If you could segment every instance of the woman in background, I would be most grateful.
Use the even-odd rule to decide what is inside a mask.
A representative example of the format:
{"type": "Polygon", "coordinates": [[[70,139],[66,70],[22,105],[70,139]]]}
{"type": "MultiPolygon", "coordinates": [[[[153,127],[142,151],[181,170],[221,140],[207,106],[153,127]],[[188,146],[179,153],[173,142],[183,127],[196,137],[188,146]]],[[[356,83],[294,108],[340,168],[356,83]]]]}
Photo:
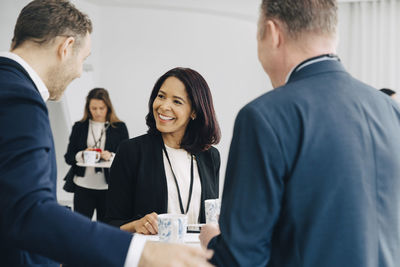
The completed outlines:
{"type": "Polygon", "coordinates": [[[83,163],[83,152],[86,150],[94,150],[101,151],[101,160],[108,161],[112,159],[120,143],[129,138],[128,132],[125,123],[119,120],[115,113],[107,90],[100,88],[95,88],[90,91],[86,99],[83,118],[74,124],[70,137],[67,151],[64,157],[67,164],[72,166],[65,179],[66,183],[73,184],[74,200],[74,211],[82,214],[92,219],[93,214],[96,209],[97,221],[104,221],[106,205],[106,193],[108,188],[109,178],[109,173],[108,168],[80,167],[75,164],[78,162],[83,163]]]}
{"type": "Polygon", "coordinates": [[[189,224],[205,222],[204,199],[218,199],[220,158],[218,150],[211,145],[219,143],[220,137],[220,130],[215,115],[211,93],[205,80],[200,74],[190,68],[176,68],[169,71],[159,78],[151,92],[146,119],[146,123],[149,129],[147,134],[129,140],[122,143],[111,168],[111,178],[107,201],[107,218],[111,224],[119,227],[123,230],[145,234],[157,234],[157,214],[164,213],[187,214],[189,224]]]}

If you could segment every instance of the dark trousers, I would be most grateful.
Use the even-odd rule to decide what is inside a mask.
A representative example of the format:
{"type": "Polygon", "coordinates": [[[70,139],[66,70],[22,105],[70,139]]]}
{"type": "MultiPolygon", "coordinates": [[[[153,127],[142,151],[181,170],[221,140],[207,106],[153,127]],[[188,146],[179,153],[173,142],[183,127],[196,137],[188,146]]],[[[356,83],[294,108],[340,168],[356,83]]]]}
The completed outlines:
{"type": "Polygon", "coordinates": [[[107,190],[99,190],[84,188],[76,185],[76,189],[74,195],[74,211],[79,213],[91,219],[94,213],[94,210],[96,210],[97,220],[104,222],[106,209],[106,194],[107,190]]]}

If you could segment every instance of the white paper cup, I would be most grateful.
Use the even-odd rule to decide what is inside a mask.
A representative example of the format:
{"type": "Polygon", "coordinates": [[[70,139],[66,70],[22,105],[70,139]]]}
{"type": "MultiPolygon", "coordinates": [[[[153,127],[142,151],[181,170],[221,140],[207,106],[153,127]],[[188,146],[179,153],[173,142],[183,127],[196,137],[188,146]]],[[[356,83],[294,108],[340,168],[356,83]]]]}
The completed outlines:
{"type": "Polygon", "coordinates": [[[83,154],[84,163],[87,164],[94,164],[100,160],[100,153],[96,151],[84,151],[83,154]]]}
{"type": "Polygon", "coordinates": [[[218,224],[218,221],[220,213],[220,208],[221,204],[220,199],[207,199],[209,200],[205,200],[205,207],[206,223],[213,223],[218,224]]]}
{"type": "Polygon", "coordinates": [[[160,242],[177,243],[184,243],[184,239],[186,234],[187,226],[187,216],[180,214],[160,214],[157,219],[158,223],[158,233],[160,242]]]}

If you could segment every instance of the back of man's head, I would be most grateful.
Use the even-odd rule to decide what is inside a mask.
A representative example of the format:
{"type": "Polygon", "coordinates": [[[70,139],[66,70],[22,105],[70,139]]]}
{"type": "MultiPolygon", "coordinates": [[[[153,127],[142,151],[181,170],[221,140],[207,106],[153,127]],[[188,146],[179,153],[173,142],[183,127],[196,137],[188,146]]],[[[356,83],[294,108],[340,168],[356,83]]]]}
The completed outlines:
{"type": "Polygon", "coordinates": [[[11,49],[13,50],[19,47],[26,41],[32,41],[40,45],[49,43],[53,39],[58,36],[73,36],[76,41],[75,45],[79,45],[79,40],[87,34],[92,32],[92,23],[88,16],[76,9],[74,5],[67,0],[34,0],[23,8],[18,18],[14,31],[14,36],[12,40],[11,49]]]}
{"type": "Polygon", "coordinates": [[[285,25],[286,31],[289,37],[296,40],[301,34],[308,33],[322,35],[334,36],[336,34],[337,18],[337,0],[263,0],[261,6],[262,15],[267,19],[277,19],[285,25]]]}

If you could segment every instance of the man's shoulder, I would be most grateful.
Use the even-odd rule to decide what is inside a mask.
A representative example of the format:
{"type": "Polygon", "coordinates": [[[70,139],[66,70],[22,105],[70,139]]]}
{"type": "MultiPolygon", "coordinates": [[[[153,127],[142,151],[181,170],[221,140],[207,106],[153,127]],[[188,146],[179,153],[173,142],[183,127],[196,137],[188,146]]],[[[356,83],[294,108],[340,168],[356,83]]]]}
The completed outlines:
{"type": "Polygon", "coordinates": [[[39,92],[36,89],[34,85],[28,76],[24,73],[22,69],[9,65],[5,65],[0,63],[0,99],[21,99],[21,101],[28,99],[37,101],[45,106],[44,102],[41,97],[39,92]]]}
{"type": "Polygon", "coordinates": [[[254,99],[243,107],[241,109],[238,114],[238,118],[245,121],[250,119],[258,122],[259,125],[262,122],[272,124],[282,123],[283,121],[292,120],[297,116],[300,111],[308,109],[307,107],[315,96],[313,90],[317,89],[309,85],[289,83],[271,90],[254,99]],[[310,88],[310,90],[305,88],[310,88]]]}
{"type": "Polygon", "coordinates": [[[271,90],[254,99],[248,103],[244,106],[242,108],[239,113],[245,113],[249,112],[256,111],[263,113],[264,112],[268,112],[268,110],[275,110],[287,104],[291,100],[287,96],[287,89],[285,84],[284,86],[271,90]]]}
{"type": "Polygon", "coordinates": [[[26,71],[20,64],[13,60],[4,57],[0,57],[0,80],[3,84],[24,83],[32,83],[29,77],[29,75],[26,71]]]}

